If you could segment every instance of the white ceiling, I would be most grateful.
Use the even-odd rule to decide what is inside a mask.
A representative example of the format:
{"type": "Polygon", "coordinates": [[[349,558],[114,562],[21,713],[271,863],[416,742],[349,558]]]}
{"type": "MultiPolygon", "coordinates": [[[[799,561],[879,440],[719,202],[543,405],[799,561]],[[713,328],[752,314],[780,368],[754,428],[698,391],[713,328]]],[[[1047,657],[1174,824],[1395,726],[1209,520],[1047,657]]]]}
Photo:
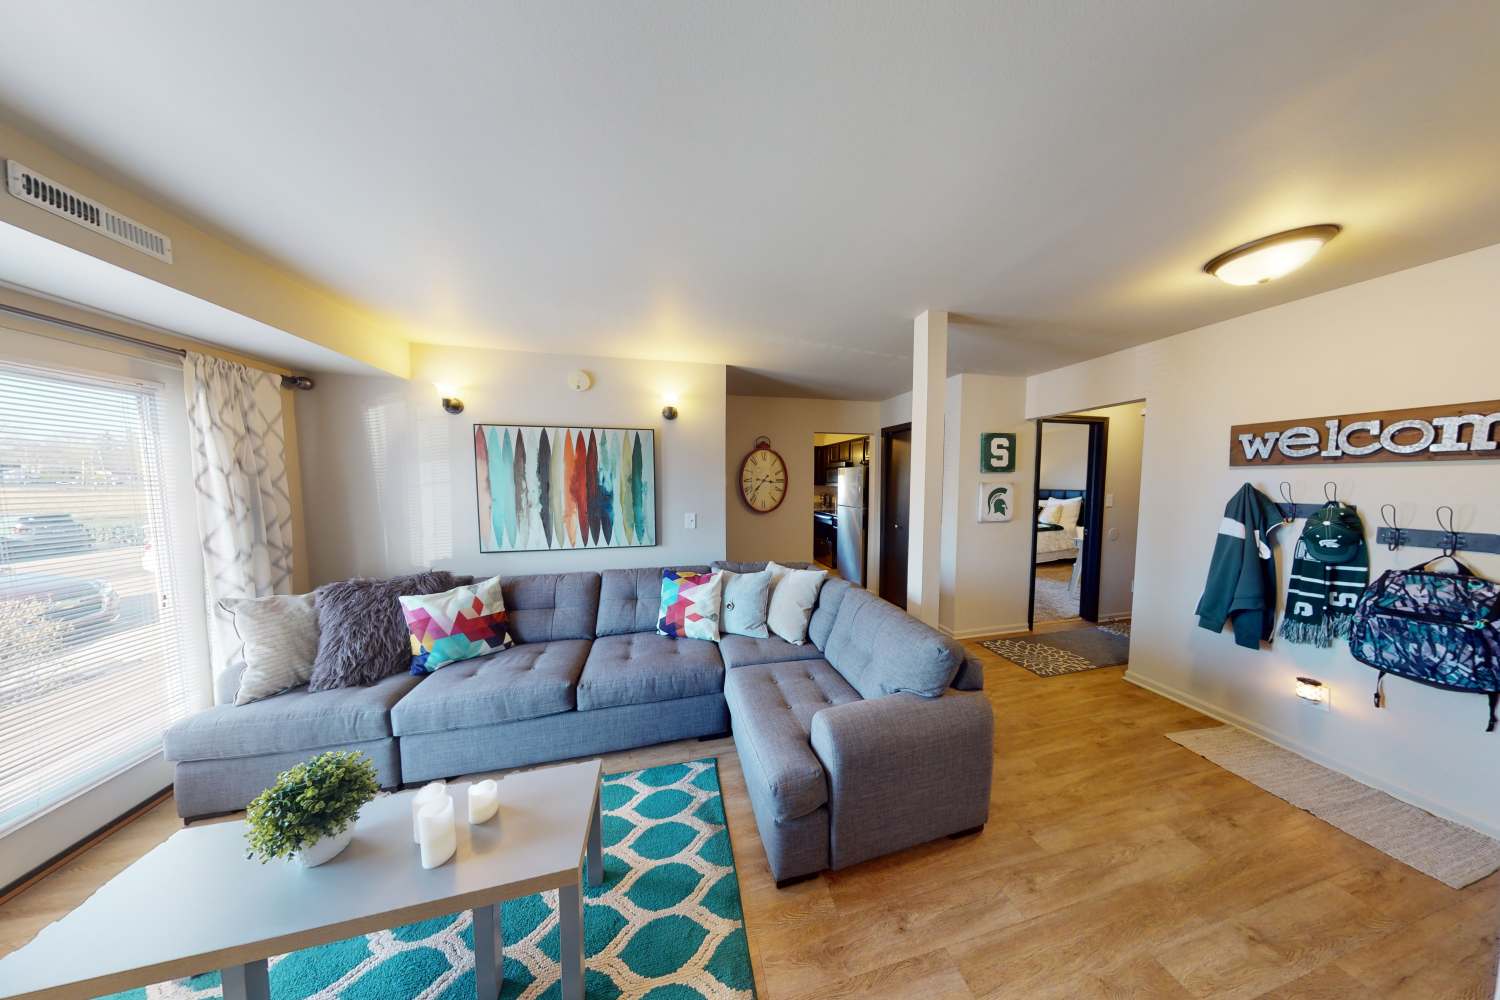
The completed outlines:
{"type": "Polygon", "coordinates": [[[1492,1],[1412,3],[1408,0],[875,3],[412,4],[404,0],[278,5],[156,0],[149,4],[53,0],[42,17],[7,18],[0,40],[0,102],[21,125],[360,302],[403,318],[423,341],[640,357],[682,357],[732,364],[731,391],[883,398],[909,386],[910,318],[929,306],[963,314],[953,331],[953,370],[1031,373],[1500,240],[1500,5],[1492,1]],[[1213,253],[1270,231],[1330,220],[1347,230],[1305,271],[1264,288],[1229,288],[1197,271],[1213,253]]]}

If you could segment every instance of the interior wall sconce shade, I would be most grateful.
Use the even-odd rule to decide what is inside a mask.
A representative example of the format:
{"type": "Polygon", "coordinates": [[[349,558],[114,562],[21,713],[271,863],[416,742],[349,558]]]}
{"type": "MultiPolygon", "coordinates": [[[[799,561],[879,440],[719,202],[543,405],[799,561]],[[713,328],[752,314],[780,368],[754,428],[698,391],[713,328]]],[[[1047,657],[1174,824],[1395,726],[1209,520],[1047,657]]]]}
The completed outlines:
{"type": "Polygon", "coordinates": [[[464,412],[464,404],[458,393],[457,387],[450,385],[435,383],[435,387],[439,392],[443,409],[450,414],[456,415],[464,412]]]}
{"type": "Polygon", "coordinates": [[[664,406],[661,412],[664,419],[669,421],[674,420],[678,417],[679,413],[677,405],[677,398],[675,394],[668,394],[663,397],[664,406]]]}
{"type": "Polygon", "coordinates": [[[1339,224],[1318,224],[1285,231],[1253,240],[1216,256],[1203,265],[1203,271],[1231,285],[1244,286],[1262,284],[1285,275],[1305,264],[1328,242],[1341,232],[1342,228],[1339,224]]]}
{"type": "Polygon", "coordinates": [[[1321,682],[1312,678],[1298,676],[1296,680],[1296,693],[1299,698],[1312,703],[1317,707],[1327,711],[1329,704],[1330,689],[1321,682]]]}

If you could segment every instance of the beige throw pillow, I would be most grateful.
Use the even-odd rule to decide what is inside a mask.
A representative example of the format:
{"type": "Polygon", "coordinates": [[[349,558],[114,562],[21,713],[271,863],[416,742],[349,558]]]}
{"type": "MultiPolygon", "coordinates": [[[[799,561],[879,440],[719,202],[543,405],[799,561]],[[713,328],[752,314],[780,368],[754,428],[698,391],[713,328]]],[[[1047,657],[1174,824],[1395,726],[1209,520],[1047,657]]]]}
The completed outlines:
{"type": "Polygon", "coordinates": [[[232,598],[219,601],[220,609],[232,616],[236,632],[243,643],[241,657],[245,663],[234,704],[238,706],[262,699],[309,682],[317,652],[319,636],[318,620],[313,593],[301,595],[278,595],[261,598],[232,598]]]}
{"type": "Polygon", "coordinates": [[[771,562],[766,569],[772,574],[773,582],[766,623],[772,633],[789,642],[800,645],[807,641],[807,627],[821,587],[828,577],[827,570],[796,570],[771,562]]]}

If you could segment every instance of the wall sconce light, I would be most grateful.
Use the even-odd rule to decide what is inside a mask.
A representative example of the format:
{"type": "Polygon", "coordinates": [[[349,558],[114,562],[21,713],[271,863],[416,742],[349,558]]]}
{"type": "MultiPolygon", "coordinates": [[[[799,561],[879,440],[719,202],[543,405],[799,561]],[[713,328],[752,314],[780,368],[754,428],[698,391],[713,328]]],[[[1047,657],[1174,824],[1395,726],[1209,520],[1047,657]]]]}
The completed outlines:
{"type": "Polygon", "coordinates": [[[664,406],[661,412],[663,417],[667,420],[674,420],[678,417],[679,413],[677,406],[677,398],[675,394],[668,394],[663,397],[664,406]]]}
{"type": "Polygon", "coordinates": [[[1323,711],[1329,711],[1330,705],[1330,690],[1328,686],[1315,679],[1307,677],[1296,677],[1296,692],[1297,696],[1323,711]]]}
{"type": "Polygon", "coordinates": [[[449,414],[457,415],[464,411],[464,403],[458,395],[458,388],[454,385],[434,383],[435,387],[440,394],[442,407],[449,414]]]}

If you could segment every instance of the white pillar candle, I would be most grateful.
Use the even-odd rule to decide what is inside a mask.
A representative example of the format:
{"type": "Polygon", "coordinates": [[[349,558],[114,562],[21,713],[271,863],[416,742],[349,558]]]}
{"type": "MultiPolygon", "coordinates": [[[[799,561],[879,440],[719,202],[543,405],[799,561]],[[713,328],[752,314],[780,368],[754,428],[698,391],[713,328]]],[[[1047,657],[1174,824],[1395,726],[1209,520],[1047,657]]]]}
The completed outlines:
{"type": "Polygon", "coordinates": [[[498,782],[492,779],[487,779],[470,785],[468,793],[468,819],[470,824],[482,823],[494,816],[498,809],[498,782]]]}
{"type": "Polygon", "coordinates": [[[447,795],[446,783],[440,780],[429,783],[422,788],[413,796],[411,804],[413,831],[413,842],[419,844],[421,840],[418,816],[421,810],[428,804],[439,802],[447,795]]]}
{"type": "Polygon", "coordinates": [[[452,796],[445,793],[440,802],[429,802],[418,814],[421,862],[423,869],[430,869],[442,865],[456,852],[455,808],[452,796]]]}

